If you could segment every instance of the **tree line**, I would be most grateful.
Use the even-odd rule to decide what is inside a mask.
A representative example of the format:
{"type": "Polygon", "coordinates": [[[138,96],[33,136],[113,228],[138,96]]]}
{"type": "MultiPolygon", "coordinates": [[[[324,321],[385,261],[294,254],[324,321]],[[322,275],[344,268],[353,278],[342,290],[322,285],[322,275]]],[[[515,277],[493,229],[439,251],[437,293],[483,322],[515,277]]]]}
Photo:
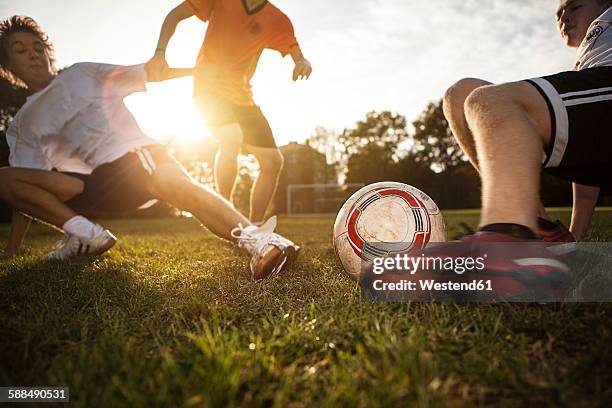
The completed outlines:
{"type": "MultiPolygon", "coordinates": [[[[341,133],[321,127],[316,128],[314,134],[306,140],[306,145],[326,156],[327,161],[335,169],[339,183],[359,183],[368,184],[380,181],[395,181],[410,184],[426,192],[444,209],[475,208],[480,207],[480,181],[477,173],[472,167],[456,142],[443,114],[441,101],[430,102],[418,117],[410,123],[400,114],[388,111],[369,112],[351,128],[344,129],[341,133]]],[[[5,136],[6,130],[12,118],[26,100],[27,92],[0,78],[0,167],[7,166],[9,153],[5,136]]],[[[207,145],[199,154],[182,155],[180,151],[180,143],[169,137],[165,142],[180,161],[184,163],[195,178],[212,185],[210,165],[214,156],[214,149],[207,145]]],[[[546,206],[571,206],[571,187],[569,183],[544,174],[542,178],[542,197],[546,206]]],[[[247,164],[241,167],[240,184],[237,189],[242,201],[248,200],[248,193],[255,169],[247,164]]],[[[0,222],[10,220],[10,209],[0,201],[0,222]]],[[[600,204],[610,204],[610,197],[606,190],[600,199],[600,204]]],[[[299,166],[299,162],[291,165],[299,166]]]]}
{"type": "MultiPolygon", "coordinates": [[[[442,209],[480,208],[480,181],[477,171],[473,168],[457,143],[443,114],[442,101],[430,102],[418,117],[410,124],[403,115],[387,111],[369,113],[353,127],[347,129],[337,135],[333,131],[318,127],[314,134],[307,140],[307,144],[324,154],[336,167],[341,179],[348,183],[361,183],[368,184],[381,181],[396,181],[412,185],[422,190],[432,197],[442,209]]],[[[571,183],[543,173],[541,181],[542,200],[546,206],[572,206],[571,183]]],[[[611,201],[609,190],[603,190],[600,199],[600,205],[609,205],[611,201]]]]}

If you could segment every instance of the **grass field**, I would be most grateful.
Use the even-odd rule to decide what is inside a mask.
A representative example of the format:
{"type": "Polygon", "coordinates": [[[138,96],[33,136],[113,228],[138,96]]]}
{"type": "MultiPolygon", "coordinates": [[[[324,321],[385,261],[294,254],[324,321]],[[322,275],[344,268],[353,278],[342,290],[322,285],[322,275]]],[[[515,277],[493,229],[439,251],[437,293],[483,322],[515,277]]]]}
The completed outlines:
{"type": "MultiPolygon", "coordinates": [[[[424,406],[502,405],[509,406],[604,406],[612,400],[612,304],[525,305],[493,304],[390,304],[362,302],[357,285],[343,275],[331,246],[332,219],[281,219],[280,230],[305,246],[300,259],[281,278],[253,283],[247,276],[248,260],[229,245],[200,230],[195,220],[185,219],[102,221],[121,238],[117,247],[103,257],[79,262],[42,263],[36,260],[60,235],[40,225],[32,228],[24,254],[12,261],[0,261],[0,386],[69,386],[72,405],[89,407],[166,406],[424,406]]],[[[612,241],[612,212],[597,213],[588,240],[612,241]]],[[[448,212],[447,221],[452,226],[462,219],[475,224],[477,212],[448,212]]],[[[557,215],[567,222],[570,213],[561,211],[557,215]]],[[[7,227],[2,226],[0,236],[6,237],[7,227]]]]}

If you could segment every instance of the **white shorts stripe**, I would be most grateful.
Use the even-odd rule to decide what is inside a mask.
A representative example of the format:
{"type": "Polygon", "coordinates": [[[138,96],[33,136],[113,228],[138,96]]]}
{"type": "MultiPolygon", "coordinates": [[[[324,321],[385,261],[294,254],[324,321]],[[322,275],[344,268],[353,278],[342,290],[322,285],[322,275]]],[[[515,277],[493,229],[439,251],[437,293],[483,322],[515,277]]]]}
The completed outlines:
{"type": "Polygon", "coordinates": [[[154,171],[157,169],[157,166],[148,149],[145,147],[146,148],[142,148],[142,153],[143,151],[144,156],[147,160],[153,172],[154,171]]]}
{"type": "Polygon", "coordinates": [[[612,94],[607,94],[609,95],[603,95],[595,96],[584,98],[580,98],[563,101],[566,106],[572,106],[590,103],[612,100],[612,94]]]}
{"type": "Polygon", "coordinates": [[[559,96],[564,99],[568,97],[586,95],[604,92],[607,92],[612,91],[612,87],[605,87],[607,88],[592,89],[583,91],[571,92],[562,94],[559,96]]]}
{"type": "Polygon", "coordinates": [[[558,260],[550,258],[523,258],[521,259],[514,259],[513,262],[521,266],[546,266],[560,269],[566,272],[571,272],[568,266],[562,262],[558,260]]]}
{"type": "Polygon", "coordinates": [[[151,175],[153,174],[153,170],[149,164],[141,149],[136,149],[135,152],[145,170],[151,175]]]}
{"type": "Polygon", "coordinates": [[[552,148],[550,156],[543,161],[544,167],[558,167],[562,160],[568,144],[569,132],[569,121],[567,111],[563,100],[551,83],[542,78],[533,78],[529,80],[538,85],[540,88],[546,95],[553,108],[555,119],[556,134],[554,137],[554,145],[552,148]]]}

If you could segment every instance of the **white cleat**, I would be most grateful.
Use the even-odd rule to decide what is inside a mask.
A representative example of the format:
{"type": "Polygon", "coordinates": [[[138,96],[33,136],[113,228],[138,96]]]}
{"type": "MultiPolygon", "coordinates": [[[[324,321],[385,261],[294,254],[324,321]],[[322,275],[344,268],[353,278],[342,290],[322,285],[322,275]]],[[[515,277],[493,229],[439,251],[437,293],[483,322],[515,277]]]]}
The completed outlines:
{"type": "Polygon", "coordinates": [[[283,268],[297,257],[300,247],[295,244],[291,241],[274,232],[277,222],[276,217],[274,216],[262,225],[258,227],[253,226],[244,228],[240,225],[231,231],[231,235],[238,240],[238,246],[248,252],[251,256],[250,267],[252,277],[257,280],[278,275],[283,268]]]}
{"type": "Polygon", "coordinates": [[[99,225],[95,225],[94,234],[92,238],[87,240],[67,233],[56,245],[53,251],[43,256],[43,260],[64,260],[74,258],[79,256],[98,255],[110,250],[115,244],[117,240],[113,234],[99,225]]]}

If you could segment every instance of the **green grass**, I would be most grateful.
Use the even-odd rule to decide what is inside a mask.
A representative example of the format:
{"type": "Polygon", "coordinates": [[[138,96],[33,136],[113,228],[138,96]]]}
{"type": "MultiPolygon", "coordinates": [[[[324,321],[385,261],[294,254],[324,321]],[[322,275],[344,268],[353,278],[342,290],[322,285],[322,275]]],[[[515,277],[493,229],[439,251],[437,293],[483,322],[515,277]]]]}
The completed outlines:
{"type": "MultiPolygon", "coordinates": [[[[305,246],[300,258],[281,278],[253,283],[247,276],[248,260],[227,244],[202,231],[194,220],[180,219],[103,221],[121,238],[118,246],[105,256],[80,262],[42,263],[36,260],[59,236],[43,226],[33,227],[24,254],[11,261],[0,261],[0,386],[69,386],[72,405],[88,407],[169,406],[385,406],[542,405],[603,406],[612,400],[612,307],[608,304],[530,305],[486,304],[390,304],[362,302],[357,285],[342,274],[331,245],[332,219],[281,219],[280,230],[305,246]]],[[[603,212],[596,214],[589,241],[612,241],[612,214],[603,212]]],[[[477,212],[454,212],[446,215],[450,226],[463,219],[475,224],[477,212]]],[[[568,211],[555,214],[567,221],[568,211]]],[[[6,237],[7,227],[0,227],[0,236],[6,237]]]]}

